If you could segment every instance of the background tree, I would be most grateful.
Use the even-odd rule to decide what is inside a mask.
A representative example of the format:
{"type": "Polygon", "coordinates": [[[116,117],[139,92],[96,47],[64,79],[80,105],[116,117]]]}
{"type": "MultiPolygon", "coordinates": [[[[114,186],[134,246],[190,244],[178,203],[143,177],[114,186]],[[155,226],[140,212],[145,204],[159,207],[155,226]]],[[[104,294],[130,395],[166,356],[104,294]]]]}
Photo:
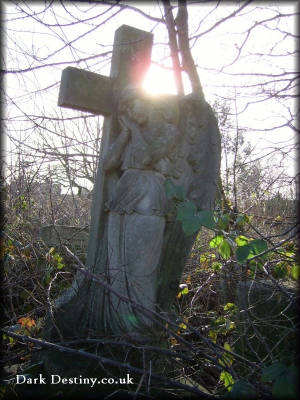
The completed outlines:
{"type": "MultiPolygon", "coordinates": [[[[101,132],[101,120],[87,115],[72,116],[67,110],[57,111],[56,101],[61,69],[67,65],[74,65],[98,72],[107,71],[110,62],[112,39],[104,40],[105,34],[120,23],[122,16],[130,15],[138,21],[138,26],[147,23],[155,35],[153,63],[164,68],[173,68],[178,91],[188,90],[188,76],[193,92],[203,93],[199,77],[203,82],[208,100],[213,96],[213,101],[227,98],[233,114],[238,116],[240,129],[247,129],[247,138],[257,136],[262,130],[271,142],[277,142],[276,136],[285,137],[285,145],[274,146],[274,152],[281,156],[281,165],[288,158],[286,165],[290,164],[295,142],[291,132],[296,130],[294,105],[299,77],[292,61],[298,54],[292,20],[299,14],[292,4],[274,7],[253,5],[249,2],[223,7],[219,3],[206,6],[189,5],[190,16],[189,21],[185,2],[179,2],[179,8],[165,1],[161,6],[147,6],[139,7],[112,2],[70,6],[66,3],[40,5],[35,7],[20,2],[12,3],[6,9],[3,31],[7,48],[3,65],[6,75],[7,133],[16,148],[32,158],[53,164],[59,160],[69,183],[75,180],[69,164],[83,162],[77,170],[77,183],[79,177],[93,182],[93,174],[89,167],[94,171],[101,132]],[[264,113],[259,112],[261,121],[255,123],[253,116],[263,107],[264,113]],[[269,38],[260,47],[257,39],[264,35],[269,38]],[[222,46],[216,46],[216,42],[221,37],[222,46]],[[171,61],[167,55],[170,44],[171,61]],[[221,50],[223,54],[219,56],[213,53],[221,50]],[[169,36],[165,42],[166,31],[169,36]],[[89,49],[85,48],[88,41],[89,49]]],[[[259,157],[268,157],[268,152],[259,147],[259,157]]],[[[257,145],[258,139],[250,140],[257,145]]]]}

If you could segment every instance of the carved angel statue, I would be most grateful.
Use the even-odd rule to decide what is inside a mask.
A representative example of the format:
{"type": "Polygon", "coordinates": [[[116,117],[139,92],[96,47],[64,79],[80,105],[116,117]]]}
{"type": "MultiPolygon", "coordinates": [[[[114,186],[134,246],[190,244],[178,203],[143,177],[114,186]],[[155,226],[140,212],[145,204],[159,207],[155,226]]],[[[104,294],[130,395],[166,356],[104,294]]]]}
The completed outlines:
{"type": "MultiPolygon", "coordinates": [[[[184,189],[187,200],[193,201],[199,209],[212,209],[216,194],[220,163],[220,136],[216,119],[209,105],[202,99],[192,94],[181,98],[174,96],[165,96],[161,98],[150,98],[134,87],[128,86],[119,94],[116,122],[113,126],[115,134],[100,164],[103,184],[102,199],[98,201],[101,208],[99,228],[93,242],[95,256],[87,261],[87,268],[93,275],[78,273],[71,287],[57,300],[54,318],[66,336],[124,335],[153,337],[153,332],[158,331],[153,312],[163,313],[168,317],[177,294],[182,273],[196,235],[185,236],[180,222],[176,218],[174,202],[166,196],[165,184],[169,180],[184,189]],[[70,309],[76,310],[76,314],[71,316],[70,309]]],[[[55,336],[55,328],[49,330],[49,337],[55,336]]]]}
{"type": "MultiPolygon", "coordinates": [[[[163,120],[151,126],[151,113],[149,101],[140,94],[138,90],[132,87],[127,87],[121,94],[119,106],[119,121],[122,128],[119,136],[109,149],[104,160],[104,169],[108,171],[119,168],[121,175],[106,205],[108,212],[108,267],[109,283],[118,293],[128,297],[135,303],[142,305],[150,310],[155,311],[157,304],[157,293],[159,269],[159,265],[168,210],[168,203],[164,183],[172,171],[171,159],[179,139],[179,131],[177,127],[163,120]]],[[[152,320],[134,307],[129,303],[123,302],[113,294],[109,293],[108,309],[106,314],[108,318],[107,323],[112,332],[129,332],[143,329],[152,325],[152,320]]]]}

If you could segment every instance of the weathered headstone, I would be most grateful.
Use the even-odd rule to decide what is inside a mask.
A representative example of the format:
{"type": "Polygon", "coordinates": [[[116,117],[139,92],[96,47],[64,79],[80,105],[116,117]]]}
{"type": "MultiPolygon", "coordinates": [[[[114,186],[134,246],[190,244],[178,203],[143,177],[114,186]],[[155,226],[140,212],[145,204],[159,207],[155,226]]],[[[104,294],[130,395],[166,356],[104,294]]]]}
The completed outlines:
{"type": "Polygon", "coordinates": [[[67,245],[76,251],[86,252],[88,239],[88,229],[85,227],[81,227],[66,225],[55,225],[46,225],[41,227],[39,232],[39,236],[48,247],[51,247],[67,245]]]}
{"type": "Polygon", "coordinates": [[[259,358],[263,359],[271,354],[275,358],[283,360],[294,356],[296,351],[294,344],[297,331],[296,327],[299,313],[299,288],[296,282],[280,280],[276,281],[269,279],[251,279],[245,276],[245,272],[239,266],[235,265],[221,272],[220,287],[219,295],[221,304],[234,303],[238,309],[235,315],[236,331],[238,338],[235,342],[235,351],[256,362],[259,358]]]}
{"type": "Polygon", "coordinates": [[[257,357],[265,358],[271,351],[273,357],[283,360],[288,360],[296,355],[297,351],[294,345],[296,341],[297,333],[296,327],[299,316],[299,290],[298,285],[294,282],[277,282],[277,286],[271,280],[244,280],[236,283],[236,301],[239,311],[239,328],[242,333],[240,340],[236,344],[236,351],[241,352],[245,356],[251,359],[257,357]],[[246,346],[243,344],[247,337],[246,346]],[[244,331],[248,331],[245,338],[244,331]]]}
{"type": "MultiPolygon", "coordinates": [[[[193,200],[200,209],[212,209],[217,187],[220,162],[220,138],[216,120],[210,107],[201,96],[194,94],[181,97],[166,95],[154,99],[141,93],[140,87],[150,62],[152,34],[127,26],[122,26],[116,31],[113,52],[110,78],[69,67],[63,73],[58,105],[105,116],[99,167],[94,189],[86,267],[114,289],[114,294],[86,275],[79,273],[73,283],[72,287],[57,300],[55,318],[62,337],[107,334],[129,334],[143,331],[151,337],[150,327],[156,327],[152,317],[154,311],[168,313],[177,293],[181,275],[195,236],[185,237],[180,222],[175,219],[172,213],[172,202],[167,199],[164,186],[168,179],[183,188],[187,199],[193,200]],[[147,308],[151,313],[137,310],[136,304],[147,308]],[[76,316],[69,311],[76,308],[76,316]],[[128,299],[119,299],[118,294],[128,299]]],[[[50,327],[48,333],[50,339],[57,336],[56,328],[50,327]]]]}

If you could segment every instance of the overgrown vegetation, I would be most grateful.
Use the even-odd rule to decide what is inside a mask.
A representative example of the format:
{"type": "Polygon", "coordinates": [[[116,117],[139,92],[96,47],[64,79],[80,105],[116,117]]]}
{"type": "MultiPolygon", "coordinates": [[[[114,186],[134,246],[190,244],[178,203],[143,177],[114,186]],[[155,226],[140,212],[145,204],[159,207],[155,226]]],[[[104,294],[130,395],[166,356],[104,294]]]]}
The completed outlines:
{"type": "MultiPolygon", "coordinates": [[[[170,380],[171,392],[183,393],[185,387],[216,397],[225,395],[231,398],[281,398],[283,393],[291,398],[296,396],[296,384],[298,353],[297,349],[299,257],[297,239],[297,223],[291,219],[291,210],[282,210],[281,216],[263,214],[258,218],[250,213],[237,213],[230,209],[222,209],[221,202],[214,212],[198,211],[194,205],[185,199],[182,189],[168,182],[166,188],[169,197],[175,198],[177,205],[177,219],[181,221],[187,236],[200,229],[174,305],[177,318],[173,325],[165,326],[170,353],[159,355],[164,359],[166,375],[170,380]],[[178,389],[172,386],[172,382],[179,382],[183,387],[178,389]],[[287,211],[290,219],[284,219],[287,211]]],[[[4,265],[3,293],[4,325],[17,336],[10,336],[8,331],[3,332],[4,356],[1,362],[5,372],[6,383],[2,388],[3,393],[13,392],[13,384],[7,384],[16,373],[20,373],[30,366],[32,354],[40,348],[38,344],[22,342],[23,337],[40,339],[45,315],[53,306],[55,297],[70,284],[75,270],[76,262],[64,249],[64,245],[72,245],[62,237],[61,243],[54,246],[45,243],[39,236],[39,231],[32,222],[34,214],[39,207],[30,208],[30,199],[35,198],[34,193],[28,192],[26,199],[21,191],[12,191],[7,187],[7,204],[14,204],[7,214],[7,224],[2,250],[4,265]]],[[[51,206],[54,220],[61,211],[58,205],[64,196],[57,195],[51,206]]],[[[71,201],[76,201],[79,208],[86,200],[76,196],[71,201]]],[[[71,248],[84,262],[81,249],[71,248]]],[[[71,214],[67,224],[74,225],[76,221],[71,214]]],[[[155,389],[157,383],[154,378],[152,387],[148,394],[155,389]]],[[[92,353],[91,343],[86,347],[92,353]]]]}
{"type": "MultiPolygon", "coordinates": [[[[227,371],[221,371],[220,380],[233,396],[258,397],[258,383],[272,381],[272,394],[276,399],[283,396],[296,397],[297,356],[298,302],[299,258],[297,236],[297,231],[293,225],[283,232],[275,228],[273,232],[264,233],[259,224],[252,225],[254,217],[245,213],[225,212],[213,212],[197,210],[193,203],[183,198],[180,189],[169,182],[167,188],[169,196],[178,198],[177,217],[181,222],[187,236],[205,227],[210,231],[198,236],[193,257],[197,255],[199,264],[185,280],[190,284],[195,280],[191,277],[208,274],[208,279],[201,279],[202,284],[192,292],[191,300],[186,305],[186,309],[182,311],[183,315],[187,314],[192,322],[195,315],[194,306],[206,289],[209,293],[205,293],[204,298],[213,296],[214,300],[212,310],[209,305],[201,315],[203,319],[198,325],[206,327],[206,333],[213,343],[223,346],[226,351],[238,353],[238,357],[225,353],[219,361],[220,365],[233,368],[232,374],[227,371]],[[203,235],[208,244],[197,249],[197,243],[203,243],[203,235]],[[212,287],[214,295],[210,294],[212,287]],[[287,386],[290,392],[286,391],[287,386]]],[[[187,286],[179,294],[179,298],[189,293],[187,286]]],[[[283,219],[276,217],[274,221],[283,219]]]]}

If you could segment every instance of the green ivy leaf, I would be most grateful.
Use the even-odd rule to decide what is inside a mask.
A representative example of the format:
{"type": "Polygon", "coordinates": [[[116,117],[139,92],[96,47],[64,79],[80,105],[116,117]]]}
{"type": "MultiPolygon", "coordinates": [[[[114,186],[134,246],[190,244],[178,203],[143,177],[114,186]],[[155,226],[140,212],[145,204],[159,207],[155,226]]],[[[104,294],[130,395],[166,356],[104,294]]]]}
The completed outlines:
{"type": "Polygon", "coordinates": [[[189,201],[186,201],[178,205],[177,210],[177,220],[184,222],[187,219],[192,217],[193,218],[195,217],[197,210],[195,204],[189,201]]]}
{"type": "Polygon", "coordinates": [[[184,188],[181,186],[176,185],[170,180],[166,180],[165,185],[165,190],[168,198],[171,199],[176,199],[182,201],[185,199],[186,195],[184,188]]]}
{"type": "Polygon", "coordinates": [[[177,210],[177,220],[181,221],[184,232],[186,236],[190,235],[197,232],[203,226],[208,227],[206,228],[213,229],[215,226],[215,221],[212,212],[207,210],[201,211],[197,211],[195,204],[189,201],[186,201],[178,205],[177,210]]]}
{"type": "Polygon", "coordinates": [[[232,388],[234,383],[234,380],[231,374],[230,374],[226,371],[222,371],[220,375],[220,379],[223,383],[225,387],[228,391],[231,391],[232,388]]]}
{"type": "Polygon", "coordinates": [[[299,265],[295,265],[292,267],[291,274],[291,275],[294,280],[298,280],[299,278],[299,265]]]}
{"type": "Polygon", "coordinates": [[[295,366],[290,367],[285,369],[283,373],[277,377],[273,384],[272,389],[272,395],[274,399],[295,399],[299,398],[299,385],[298,387],[299,379],[299,368],[295,366]]]}
{"type": "Polygon", "coordinates": [[[227,229],[229,224],[230,216],[229,214],[224,214],[219,217],[217,222],[218,226],[221,230],[225,230],[227,229]]]}
{"type": "Polygon", "coordinates": [[[213,268],[214,272],[217,272],[221,270],[222,268],[222,264],[219,262],[213,262],[212,265],[212,270],[213,268]]]}
{"type": "Polygon", "coordinates": [[[53,253],[52,257],[56,264],[56,268],[60,270],[61,269],[64,267],[63,259],[61,255],[58,253],[53,252],[53,253]]]}
{"type": "Polygon", "coordinates": [[[60,262],[58,262],[56,268],[60,270],[60,269],[64,268],[64,264],[60,262]]]}
{"type": "Polygon", "coordinates": [[[199,259],[200,263],[205,263],[203,262],[209,261],[209,259],[211,258],[207,257],[207,253],[203,253],[205,254],[201,254],[199,259]]]}
{"type": "Polygon", "coordinates": [[[224,308],[224,311],[237,311],[237,308],[235,304],[233,303],[229,303],[231,302],[227,303],[223,308],[224,308]]]}
{"type": "Polygon", "coordinates": [[[263,370],[261,378],[262,382],[267,382],[272,381],[276,379],[286,371],[286,366],[283,364],[279,362],[276,362],[263,370]]]}
{"type": "Polygon", "coordinates": [[[135,315],[131,314],[129,314],[127,315],[127,319],[132,325],[136,326],[138,325],[138,321],[135,315]]]}
{"type": "Polygon", "coordinates": [[[248,245],[244,245],[237,248],[236,252],[236,256],[238,263],[242,263],[247,260],[247,259],[251,257],[249,256],[251,249],[248,245]]]}
{"type": "Polygon", "coordinates": [[[205,226],[206,228],[211,229],[211,230],[215,228],[216,224],[213,214],[213,212],[205,210],[201,211],[199,211],[196,216],[198,221],[198,224],[199,222],[201,226],[205,226]]]}
{"type": "Polygon", "coordinates": [[[249,240],[250,239],[242,235],[241,235],[237,237],[236,236],[235,241],[238,246],[243,246],[248,244],[249,240]]]}
{"type": "Polygon", "coordinates": [[[245,224],[247,221],[246,216],[242,214],[238,214],[236,218],[236,224],[241,226],[245,224]]]}
{"type": "Polygon", "coordinates": [[[221,243],[224,239],[224,236],[222,235],[217,235],[209,242],[209,246],[212,248],[217,248],[221,243]]]}
{"type": "Polygon", "coordinates": [[[185,288],[181,291],[182,296],[183,295],[188,294],[189,291],[187,287],[185,288]]]}
{"type": "Polygon", "coordinates": [[[231,247],[227,240],[225,238],[220,245],[218,249],[219,252],[222,257],[222,258],[226,260],[230,258],[231,251],[231,247]]]}
{"type": "Polygon", "coordinates": [[[189,236],[197,232],[201,229],[201,225],[196,217],[188,217],[182,222],[182,226],[185,236],[189,236]]]}
{"type": "Polygon", "coordinates": [[[257,394],[253,387],[248,383],[245,381],[241,379],[241,380],[236,381],[232,387],[232,389],[229,394],[228,398],[240,400],[241,399],[252,399],[257,399],[257,394]]]}
{"type": "Polygon", "coordinates": [[[217,248],[218,251],[222,258],[226,260],[230,258],[231,252],[231,247],[229,243],[224,237],[223,235],[217,235],[210,241],[209,246],[212,248],[217,248]]]}
{"type": "Polygon", "coordinates": [[[274,268],[272,275],[277,279],[283,279],[287,277],[289,272],[289,267],[287,262],[283,261],[278,263],[277,263],[275,267],[274,268]]]}
{"type": "Polygon", "coordinates": [[[267,244],[264,240],[258,239],[254,240],[253,240],[246,245],[240,246],[237,248],[236,253],[237,260],[240,264],[244,262],[248,259],[250,259],[254,256],[259,254],[267,250],[267,244]]]}
{"type": "Polygon", "coordinates": [[[250,245],[253,253],[253,255],[256,255],[267,250],[268,248],[267,244],[264,240],[258,239],[252,241],[248,244],[250,245]]]}
{"type": "Polygon", "coordinates": [[[44,275],[43,280],[46,286],[47,285],[50,283],[51,279],[51,271],[47,270],[44,275]]]}

